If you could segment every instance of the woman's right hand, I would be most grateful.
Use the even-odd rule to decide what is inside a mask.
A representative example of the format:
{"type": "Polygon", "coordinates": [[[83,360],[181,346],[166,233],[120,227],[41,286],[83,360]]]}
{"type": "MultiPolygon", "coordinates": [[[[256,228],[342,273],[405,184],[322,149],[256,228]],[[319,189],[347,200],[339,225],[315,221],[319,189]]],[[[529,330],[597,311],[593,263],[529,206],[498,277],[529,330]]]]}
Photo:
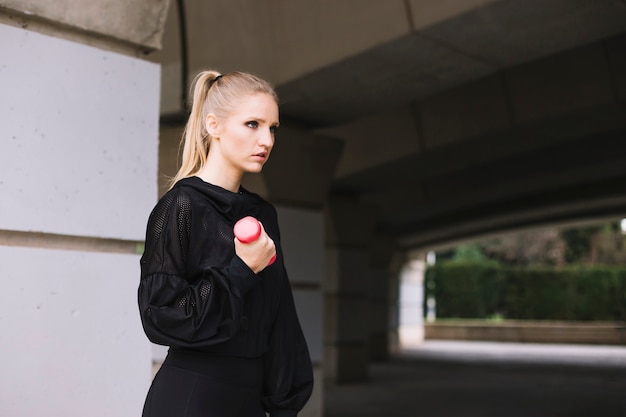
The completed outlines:
{"type": "Polygon", "coordinates": [[[244,243],[240,241],[235,237],[234,239],[235,245],[235,253],[255,274],[258,273],[268,266],[269,262],[276,253],[274,241],[268,236],[261,223],[261,233],[258,239],[248,243],[244,243]]]}

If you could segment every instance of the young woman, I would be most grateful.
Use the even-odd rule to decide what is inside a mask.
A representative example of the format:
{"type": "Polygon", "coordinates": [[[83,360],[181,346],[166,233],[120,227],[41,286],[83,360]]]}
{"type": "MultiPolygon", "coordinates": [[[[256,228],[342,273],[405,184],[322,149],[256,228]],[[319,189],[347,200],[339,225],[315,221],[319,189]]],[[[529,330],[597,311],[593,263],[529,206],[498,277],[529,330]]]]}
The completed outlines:
{"type": "Polygon", "coordinates": [[[145,248],[141,261],[141,279],[138,292],[139,309],[145,333],[152,342],[171,347],[148,392],[143,413],[144,417],[263,417],[267,411],[271,417],[296,416],[310,396],[313,384],[312,368],[306,343],[298,320],[286,271],[283,262],[276,211],[272,205],[241,187],[243,173],[259,173],[270,156],[279,122],[277,96],[270,85],[252,74],[237,72],[222,74],[205,70],[194,79],[192,110],[185,130],[181,168],[173,180],[171,189],[160,199],[148,220],[145,248]],[[262,225],[261,238],[245,244],[234,237],[233,228],[236,221],[246,216],[256,217],[262,225]],[[275,262],[268,264],[275,255],[275,262]]]}

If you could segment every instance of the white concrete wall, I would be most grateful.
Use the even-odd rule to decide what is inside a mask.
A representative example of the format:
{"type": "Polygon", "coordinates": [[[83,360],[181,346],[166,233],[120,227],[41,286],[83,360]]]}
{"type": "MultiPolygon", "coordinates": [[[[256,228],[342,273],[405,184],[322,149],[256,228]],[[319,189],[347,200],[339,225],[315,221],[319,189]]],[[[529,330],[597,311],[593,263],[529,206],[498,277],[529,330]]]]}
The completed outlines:
{"type": "Polygon", "coordinates": [[[0,156],[0,229],[30,231],[143,240],[147,215],[156,197],[159,85],[159,67],[154,64],[7,26],[0,25],[0,137],[2,145],[0,156]]]}
{"type": "Polygon", "coordinates": [[[285,263],[291,283],[298,315],[307,341],[311,357],[314,364],[315,384],[314,392],[309,402],[301,414],[302,417],[315,417],[323,415],[323,381],[322,368],[324,347],[323,342],[324,307],[322,288],[323,276],[325,270],[324,219],[322,211],[277,207],[285,263]]]}
{"type": "Polygon", "coordinates": [[[404,266],[400,274],[399,315],[399,336],[400,348],[411,348],[423,342],[424,338],[424,310],[423,306],[424,296],[424,278],[426,266],[426,262],[422,259],[410,259],[404,266]]]}
{"type": "Polygon", "coordinates": [[[153,63],[0,24],[0,231],[5,234],[39,232],[55,234],[72,241],[75,236],[88,236],[100,244],[90,248],[90,239],[85,240],[85,251],[46,248],[46,235],[32,234],[35,247],[14,247],[0,239],[0,335],[0,415],[10,417],[55,416],[139,416],[151,376],[151,357],[150,346],[141,329],[136,303],[136,290],[139,278],[139,256],[132,253],[97,252],[105,238],[143,241],[147,217],[156,200],[160,69],[153,63]]]}
{"type": "Polygon", "coordinates": [[[323,311],[321,288],[325,266],[324,251],[324,238],[323,213],[314,211],[281,207],[277,206],[285,263],[293,289],[294,296],[299,316],[309,347],[312,361],[322,361],[323,341],[322,325],[323,311]]]}
{"type": "Polygon", "coordinates": [[[139,416],[151,376],[150,351],[141,328],[136,307],[136,284],[139,276],[138,255],[110,254],[25,248],[0,247],[0,275],[3,285],[0,295],[0,327],[2,334],[0,349],[0,415],[9,417],[58,416],[139,416]]]}

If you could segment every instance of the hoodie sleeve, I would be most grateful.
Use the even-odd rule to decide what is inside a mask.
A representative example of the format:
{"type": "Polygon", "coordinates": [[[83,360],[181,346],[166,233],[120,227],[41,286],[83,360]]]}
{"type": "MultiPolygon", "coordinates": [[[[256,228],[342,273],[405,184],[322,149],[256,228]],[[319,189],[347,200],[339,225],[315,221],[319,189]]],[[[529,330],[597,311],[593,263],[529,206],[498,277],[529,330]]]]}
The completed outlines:
{"type": "Polygon", "coordinates": [[[192,203],[188,195],[179,189],[174,189],[164,196],[155,207],[148,221],[144,254],[141,259],[141,278],[138,290],[138,301],[141,319],[145,333],[152,342],[168,346],[200,348],[218,343],[230,338],[237,332],[242,314],[244,294],[260,282],[258,278],[239,257],[234,256],[230,264],[224,267],[206,267],[199,276],[191,277],[186,274],[191,229],[192,203]]]}
{"type": "Polygon", "coordinates": [[[313,370],[307,345],[298,319],[290,286],[285,271],[277,315],[270,335],[269,348],[264,358],[265,377],[263,403],[266,411],[272,417],[295,417],[304,406],[312,394],[313,384],[313,370]]]}

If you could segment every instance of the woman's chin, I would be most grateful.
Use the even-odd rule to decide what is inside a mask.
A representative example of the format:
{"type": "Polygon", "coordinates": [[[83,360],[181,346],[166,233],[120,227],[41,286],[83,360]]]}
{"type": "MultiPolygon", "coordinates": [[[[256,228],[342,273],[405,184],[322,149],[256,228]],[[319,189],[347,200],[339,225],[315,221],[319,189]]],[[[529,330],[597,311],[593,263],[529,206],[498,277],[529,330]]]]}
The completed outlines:
{"type": "Polygon", "coordinates": [[[260,163],[254,163],[256,164],[251,164],[246,167],[246,172],[251,173],[259,173],[262,171],[264,164],[260,163]]]}

